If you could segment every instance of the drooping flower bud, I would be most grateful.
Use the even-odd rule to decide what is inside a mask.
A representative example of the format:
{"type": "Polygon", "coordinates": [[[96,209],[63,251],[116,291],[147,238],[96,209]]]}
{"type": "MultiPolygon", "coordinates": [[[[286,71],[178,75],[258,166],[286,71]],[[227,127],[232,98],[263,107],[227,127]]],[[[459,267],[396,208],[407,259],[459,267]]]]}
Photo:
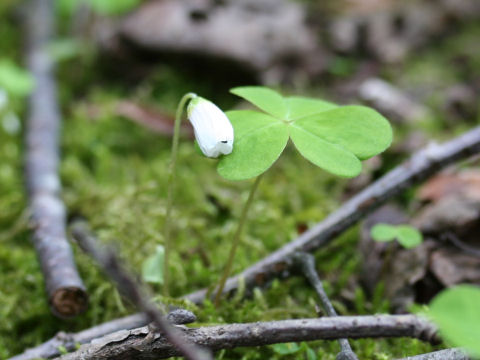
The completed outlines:
{"type": "Polygon", "coordinates": [[[190,101],[187,110],[189,120],[193,126],[196,140],[204,155],[208,157],[215,158],[222,154],[226,155],[231,153],[233,149],[234,132],[231,124],[224,112],[211,102],[201,97],[197,96],[190,101]]]}

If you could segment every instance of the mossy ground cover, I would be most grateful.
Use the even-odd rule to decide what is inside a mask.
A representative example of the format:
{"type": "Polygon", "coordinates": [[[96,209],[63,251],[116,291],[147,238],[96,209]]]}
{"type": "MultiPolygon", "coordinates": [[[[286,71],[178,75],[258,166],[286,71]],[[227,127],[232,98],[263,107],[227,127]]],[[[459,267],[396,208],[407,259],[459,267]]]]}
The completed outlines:
{"type": "MultiPolygon", "coordinates": [[[[59,73],[63,118],[61,175],[64,189],[63,194],[70,218],[81,217],[86,219],[101,241],[114,243],[134,271],[139,272],[143,261],[163,239],[162,231],[165,212],[166,172],[169,159],[170,139],[153,133],[113,114],[112,105],[118,98],[133,97],[173,112],[176,102],[185,91],[195,91],[227,108],[234,104],[234,98],[217,92],[205,78],[186,78],[180,68],[162,68],[158,75],[133,87],[96,79],[105,78],[96,72],[94,61],[90,63],[87,80],[79,77],[69,70],[83,67],[81,60],[75,59],[62,64],[59,73]],[[87,108],[92,104],[101,112],[93,118],[87,108]]],[[[121,297],[88,256],[73,245],[79,268],[90,295],[89,311],[76,319],[60,320],[51,315],[46,302],[43,279],[29,237],[22,164],[23,150],[22,132],[10,133],[0,126],[0,319],[0,358],[6,358],[50,338],[58,331],[76,331],[135,311],[121,297]]],[[[246,198],[250,181],[232,182],[224,180],[216,173],[216,161],[204,158],[196,151],[191,141],[183,139],[180,146],[175,198],[173,234],[175,241],[172,263],[172,295],[177,296],[217,283],[221,273],[242,203],[246,198]]],[[[296,236],[300,228],[314,224],[341,205],[342,190],[347,183],[326,174],[302,158],[290,146],[261,183],[233,270],[239,271],[270,253],[296,236]]],[[[256,289],[251,297],[242,300],[241,293],[217,309],[209,303],[193,308],[201,324],[242,322],[316,316],[314,306],[316,299],[314,292],[301,278],[293,277],[287,280],[275,281],[269,289],[256,289]]],[[[359,286],[355,291],[355,301],[340,303],[340,292],[359,269],[362,260],[357,251],[358,229],[354,228],[316,255],[321,276],[326,280],[326,287],[341,314],[370,314],[389,311],[388,301],[384,300],[381,286],[373,298],[367,297],[359,286]]],[[[354,340],[352,344],[360,359],[385,359],[421,353],[433,349],[428,345],[412,339],[354,340]]],[[[411,79],[418,79],[417,72],[426,76],[422,66],[432,71],[440,65],[442,78],[462,80],[460,74],[436,61],[445,54],[469,49],[448,40],[404,66],[407,73],[403,81],[409,81],[408,70],[412,69],[411,79]]],[[[219,359],[286,359],[303,358],[297,355],[280,356],[269,347],[223,351],[218,354],[219,359]]],[[[3,54],[19,57],[20,41],[12,21],[0,21],[0,29],[10,39],[0,45],[3,54]]],[[[334,342],[315,342],[311,344],[320,359],[334,359],[339,346],[334,342]]],[[[445,127],[436,125],[426,127],[438,135],[445,127]]],[[[21,116],[25,111],[25,103],[18,101],[17,111],[21,116]]],[[[479,29],[466,29],[464,38],[468,39],[479,29]]],[[[393,80],[397,77],[395,70],[386,70],[393,80]]],[[[443,124],[440,117],[430,121],[435,124],[443,124]]],[[[160,294],[160,288],[152,288],[155,293],[160,294]]]]}

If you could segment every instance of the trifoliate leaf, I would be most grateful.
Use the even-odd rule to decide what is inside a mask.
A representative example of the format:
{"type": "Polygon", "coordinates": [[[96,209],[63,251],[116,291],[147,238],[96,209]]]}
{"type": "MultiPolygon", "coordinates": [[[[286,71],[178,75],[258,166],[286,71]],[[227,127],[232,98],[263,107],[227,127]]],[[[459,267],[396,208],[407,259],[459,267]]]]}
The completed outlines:
{"type": "Polygon", "coordinates": [[[252,111],[236,112],[232,121],[235,131],[235,138],[232,154],[225,157],[219,162],[218,172],[226,178],[239,180],[259,175],[268,169],[282,152],[290,137],[301,154],[310,161],[325,170],[339,176],[348,177],[357,176],[361,171],[361,161],[371,157],[385,150],[392,142],[392,130],[387,120],[375,110],[362,106],[339,106],[325,101],[300,97],[284,97],[269,88],[252,86],[235,88],[231,92],[249,101],[272,116],[252,111]],[[242,126],[249,130],[247,135],[241,133],[242,126]],[[249,121],[248,116],[255,116],[249,121]]]}
{"type": "Polygon", "coordinates": [[[230,155],[222,157],[217,168],[220,175],[230,180],[241,180],[251,178],[259,175],[266,171],[278,158],[283,151],[288,141],[289,136],[287,124],[266,114],[248,110],[246,111],[231,111],[226,113],[234,128],[235,140],[233,151],[230,155]]]}
{"type": "Polygon", "coordinates": [[[459,346],[464,348],[474,357],[480,357],[480,309],[478,305],[480,302],[480,287],[469,285],[461,285],[443,291],[432,300],[427,316],[433,320],[439,327],[441,336],[453,346],[459,346]]]}
{"type": "Polygon", "coordinates": [[[284,99],[280,94],[273,90],[265,87],[257,86],[247,86],[245,87],[237,87],[230,90],[230,92],[238,96],[243,98],[256,106],[260,109],[277,118],[282,119],[286,118],[287,114],[287,107],[285,103],[284,99]]]}
{"type": "Polygon", "coordinates": [[[150,283],[163,284],[164,280],[164,246],[158,245],[155,252],[143,262],[142,269],[142,279],[146,282],[150,283]]]}
{"type": "Polygon", "coordinates": [[[290,135],[295,146],[304,157],[316,165],[329,172],[342,177],[353,177],[358,175],[361,171],[361,162],[355,155],[336,144],[327,141],[313,133],[308,131],[303,128],[298,126],[294,123],[291,127],[291,131],[290,135]]]}

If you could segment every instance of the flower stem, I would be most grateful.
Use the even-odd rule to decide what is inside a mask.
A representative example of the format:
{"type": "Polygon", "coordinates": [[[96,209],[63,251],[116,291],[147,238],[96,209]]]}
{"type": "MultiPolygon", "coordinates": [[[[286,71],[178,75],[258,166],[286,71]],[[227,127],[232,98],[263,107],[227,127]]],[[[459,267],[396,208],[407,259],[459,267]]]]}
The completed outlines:
{"type": "Polygon", "coordinates": [[[225,267],[223,275],[219,283],[219,286],[215,298],[215,306],[218,307],[219,305],[221,296],[227,280],[230,274],[233,265],[233,261],[235,256],[236,250],[239,244],[241,239],[241,235],[242,231],[247,219],[248,211],[253,201],[254,196],[259,184],[263,174],[261,174],[256,178],[254,183],[250,191],[249,196],[242,210],[241,216],[239,221],[238,226],[234,235],[232,246],[230,250],[229,256],[225,267]]]}
{"type": "Polygon", "coordinates": [[[164,284],[163,288],[165,296],[169,296],[169,259],[171,244],[170,234],[171,228],[171,215],[173,200],[173,189],[175,174],[176,162],[178,151],[179,137],[183,111],[188,101],[196,97],[197,95],[193,93],[188,93],[183,96],[178,105],[176,112],[176,116],[175,120],[171,154],[171,159],[168,170],[167,189],[167,196],[166,213],[164,227],[164,279],[164,284]]]}

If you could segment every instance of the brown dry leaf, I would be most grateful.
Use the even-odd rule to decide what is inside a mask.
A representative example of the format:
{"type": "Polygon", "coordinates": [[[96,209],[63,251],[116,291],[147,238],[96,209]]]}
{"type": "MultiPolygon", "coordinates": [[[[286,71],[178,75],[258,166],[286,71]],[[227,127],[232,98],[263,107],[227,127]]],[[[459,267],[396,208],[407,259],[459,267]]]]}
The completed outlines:
{"type": "Polygon", "coordinates": [[[458,250],[449,248],[441,248],[441,249],[434,251],[431,256],[430,270],[444,286],[449,287],[457,284],[466,282],[480,284],[480,258],[472,256],[458,250]]]}
{"type": "Polygon", "coordinates": [[[423,201],[437,201],[451,195],[462,195],[467,198],[480,200],[480,170],[466,170],[452,174],[441,174],[434,177],[421,187],[417,194],[418,198],[423,201]]]}

